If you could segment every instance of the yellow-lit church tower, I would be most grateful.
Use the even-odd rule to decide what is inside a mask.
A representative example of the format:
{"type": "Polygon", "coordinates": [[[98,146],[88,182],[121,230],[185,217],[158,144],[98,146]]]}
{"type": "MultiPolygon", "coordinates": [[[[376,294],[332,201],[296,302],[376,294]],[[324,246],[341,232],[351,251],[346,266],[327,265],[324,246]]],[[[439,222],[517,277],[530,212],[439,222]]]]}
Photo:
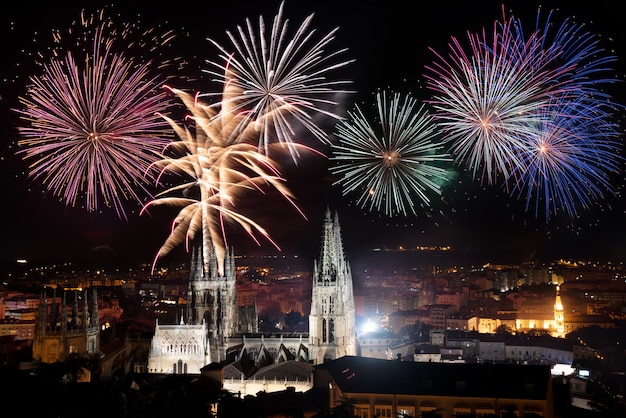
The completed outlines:
{"type": "Polygon", "coordinates": [[[558,284],[556,287],[556,292],[554,308],[555,324],[555,331],[551,334],[556,337],[564,337],[565,333],[564,320],[564,309],[561,298],[560,293],[560,287],[558,284]]]}

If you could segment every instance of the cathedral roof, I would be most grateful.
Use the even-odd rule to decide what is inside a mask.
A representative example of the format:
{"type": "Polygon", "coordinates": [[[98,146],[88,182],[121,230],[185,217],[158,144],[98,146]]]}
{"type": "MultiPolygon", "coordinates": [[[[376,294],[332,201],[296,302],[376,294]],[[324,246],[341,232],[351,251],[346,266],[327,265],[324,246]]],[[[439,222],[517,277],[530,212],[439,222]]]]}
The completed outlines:
{"type": "Polygon", "coordinates": [[[300,361],[291,360],[283,362],[277,363],[262,368],[253,375],[254,379],[279,380],[305,380],[310,379],[315,366],[310,363],[300,361]]]}
{"type": "Polygon", "coordinates": [[[223,375],[224,379],[241,379],[243,375],[246,379],[249,371],[239,362],[235,362],[227,364],[223,368],[223,375]]]}

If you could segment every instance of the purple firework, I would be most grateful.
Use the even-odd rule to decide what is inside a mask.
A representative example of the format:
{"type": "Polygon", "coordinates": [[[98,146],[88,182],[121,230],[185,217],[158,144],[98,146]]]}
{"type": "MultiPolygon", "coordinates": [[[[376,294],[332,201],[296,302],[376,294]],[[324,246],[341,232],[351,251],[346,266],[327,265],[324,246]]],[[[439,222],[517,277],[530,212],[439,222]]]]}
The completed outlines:
{"type": "Polygon", "coordinates": [[[511,17],[511,25],[503,25],[502,38],[516,41],[508,42],[511,61],[523,56],[528,59],[530,71],[534,71],[549,65],[559,70],[543,82],[547,89],[558,84],[560,90],[552,96],[549,106],[536,110],[540,122],[534,125],[535,131],[528,139],[521,155],[523,169],[516,170],[507,181],[513,194],[519,197],[525,196],[527,209],[534,207],[536,217],[543,211],[547,220],[561,212],[572,218],[577,217],[580,210],[594,207],[606,196],[615,193],[611,181],[612,176],[620,172],[623,159],[619,129],[614,120],[617,113],[623,106],[613,100],[605,88],[617,81],[612,65],[618,60],[614,55],[602,47],[599,37],[590,32],[582,25],[566,18],[559,26],[552,23],[553,11],[549,12],[543,21],[540,8],[530,38],[539,47],[523,51],[518,46],[526,41],[524,28],[521,20],[511,17]],[[533,53],[526,57],[529,50],[533,53]]]}
{"type": "Polygon", "coordinates": [[[444,131],[444,137],[457,164],[467,167],[475,178],[494,184],[499,182],[513,195],[527,197],[527,209],[534,205],[536,214],[544,208],[547,219],[561,211],[575,218],[578,208],[587,207],[602,195],[601,191],[612,191],[608,175],[617,169],[620,160],[619,133],[612,120],[616,111],[624,106],[615,103],[602,87],[615,81],[610,65],[616,58],[601,48],[596,37],[579,26],[566,20],[553,36],[549,30],[552,26],[549,22],[541,27],[539,15],[534,29],[526,36],[520,20],[503,14],[503,19],[494,23],[492,37],[484,29],[481,34],[468,34],[468,48],[455,38],[451,39],[448,57],[435,52],[436,60],[426,68],[427,85],[435,94],[429,102],[436,109],[434,116],[444,131]]]}
{"type": "Polygon", "coordinates": [[[508,180],[512,194],[525,199],[527,211],[533,209],[536,216],[544,215],[546,221],[562,212],[572,219],[576,218],[581,209],[588,210],[607,195],[615,192],[611,180],[613,176],[620,172],[624,160],[621,154],[622,145],[619,136],[618,127],[601,107],[591,107],[583,99],[576,101],[558,101],[552,106],[546,108],[541,122],[537,125],[535,134],[530,138],[521,155],[524,168],[514,172],[508,180]]]}
{"type": "Polygon", "coordinates": [[[447,143],[456,163],[467,167],[474,177],[492,184],[508,176],[522,165],[518,155],[519,150],[532,132],[532,126],[537,120],[537,110],[548,104],[550,95],[559,90],[558,84],[547,88],[544,81],[555,76],[559,70],[544,66],[529,72],[531,64],[530,59],[539,47],[533,38],[525,42],[500,36],[498,32],[505,33],[509,30],[507,26],[495,23],[493,37],[489,37],[484,29],[481,34],[468,33],[469,49],[454,37],[450,43],[450,51],[447,57],[435,52],[435,61],[426,68],[427,87],[435,93],[428,101],[435,110],[433,115],[444,133],[443,141],[447,143]],[[511,41],[516,41],[516,48],[522,51],[517,60],[511,60],[508,53],[511,41]]]}
{"type": "Polygon", "coordinates": [[[151,196],[148,185],[155,182],[148,170],[150,164],[161,157],[161,151],[171,140],[172,134],[167,122],[158,114],[170,99],[167,91],[161,88],[162,77],[151,75],[152,61],[136,62],[113,49],[114,42],[103,24],[91,32],[91,39],[84,56],[77,57],[70,50],[63,55],[56,51],[50,59],[42,64],[42,74],[31,77],[26,94],[20,98],[21,108],[17,110],[23,123],[18,129],[20,134],[18,155],[29,163],[28,171],[30,178],[41,183],[51,193],[69,206],[84,205],[89,212],[112,206],[120,218],[127,218],[122,202],[132,199],[140,203],[151,196]]]}

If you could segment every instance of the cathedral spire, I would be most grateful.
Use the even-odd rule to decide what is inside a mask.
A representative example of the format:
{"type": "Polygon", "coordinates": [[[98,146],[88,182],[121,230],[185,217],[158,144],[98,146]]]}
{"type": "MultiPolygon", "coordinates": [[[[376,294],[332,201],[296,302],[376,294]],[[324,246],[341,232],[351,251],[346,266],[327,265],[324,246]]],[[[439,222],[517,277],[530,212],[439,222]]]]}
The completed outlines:
{"type": "Polygon", "coordinates": [[[83,318],[82,322],[83,322],[82,328],[86,330],[87,329],[89,328],[89,313],[88,300],[87,289],[85,289],[84,292],[84,297],[83,318]]]}
{"type": "Polygon", "coordinates": [[[97,289],[95,286],[93,289],[93,298],[91,315],[91,319],[90,323],[92,328],[99,328],[99,319],[98,304],[97,289]]]}
{"type": "Polygon", "coordinates": [[[194,240],[194,246],[191,259],[188,296],[189,306],[185,325],[194,326],[206,324],[208,331],[208,345],[212,362],[220,362],[225,356],[228,339],[237,328],[238,320],[238,312],[236,286],[236,272],[234,258],[234,251],[231,247],[225,250],[223,260],[218,260],[216,252],[212,248],[208,253],[203,249],[207,244],[200,240],[194,240]]]}
{"type": "Polygon", "coordinates": [[[62,304],[61,319],[61,331],[63,334],[67,333],[67,306],[66,293],[67,293],[64,289],[63,294],[62,304]]]}
{"type": "Polygon", "coordinates": [[[324,221],[322,233],[320,255],[318,267],[319,268],[318,283],[327,285],[336,280],[336,264],[334,258],[336,255],[336,248],[335,231],[333,227],[333,221],[331,217],[331,213],[329,208],[327,208],[324,221]]]}
{"type": "Polygon", "coordinates": [[[37,322],[38,330],[37,337],[39,338],[43,337],[46,333],[47,327],[48,310],[47,301],[46,289],[45,286],[41,292],[39,305],[38,310],[38,315],[37,322]]]}
{"type": "Polygon", "coordinates": [[[53,291],[53,298],[50,311],[51,312],[50,319],[50,329],[54,331],[56,331],[57,327],[58,313],[57,296],[57,288],[55,287],[53,291]]]}
{"type": "Polygon", "coordinates": [[[344,255],[338,213],[331,217],[331,209],[327,208],[323,225],[319,260],[315,260],[314,265],[311,311],[309,317],[309,340],[312,350],[312,359],[315,364],[319,364],[328,359],[334,359],[347,355],[356,355],[355,309],[353,296],[351,272],[344,255]]]}

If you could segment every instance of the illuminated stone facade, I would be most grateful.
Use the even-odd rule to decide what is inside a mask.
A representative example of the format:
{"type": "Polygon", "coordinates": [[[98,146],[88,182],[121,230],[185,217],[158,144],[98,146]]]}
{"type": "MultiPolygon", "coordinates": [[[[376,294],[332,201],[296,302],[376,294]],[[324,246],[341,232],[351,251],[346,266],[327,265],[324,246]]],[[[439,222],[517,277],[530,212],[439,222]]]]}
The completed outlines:
{"type": "Polygon", "coordinates": [[[33,360],[47,363],[64,362],[73,354],[84,358],[96,357],[100,356],[100,328],[98,314],[97,292],[94,287],[90,306],[86,289],[81,302],[81,294],[78,290],[73,292],[74,302],[68,305],[67,300],[68,290],[63,290],[59,301],[56,288],[50,302],[45,292],[42,294],[38,309],[35,337],[33,341],[33,360]]]}
{"type": "Polygon", "coordinates": [[[314,265],[311,309],[309,319],[309,342],[312,360],[314,364],[320,364],[327,360],[333,360],[346,355],[356,355],[355,307],[353,293],[351,270],[344,254],[339,222],[337,214],[332,220],[330,210],[327,210],[324,222],[320,255],[320,259],[314,265]]]}

